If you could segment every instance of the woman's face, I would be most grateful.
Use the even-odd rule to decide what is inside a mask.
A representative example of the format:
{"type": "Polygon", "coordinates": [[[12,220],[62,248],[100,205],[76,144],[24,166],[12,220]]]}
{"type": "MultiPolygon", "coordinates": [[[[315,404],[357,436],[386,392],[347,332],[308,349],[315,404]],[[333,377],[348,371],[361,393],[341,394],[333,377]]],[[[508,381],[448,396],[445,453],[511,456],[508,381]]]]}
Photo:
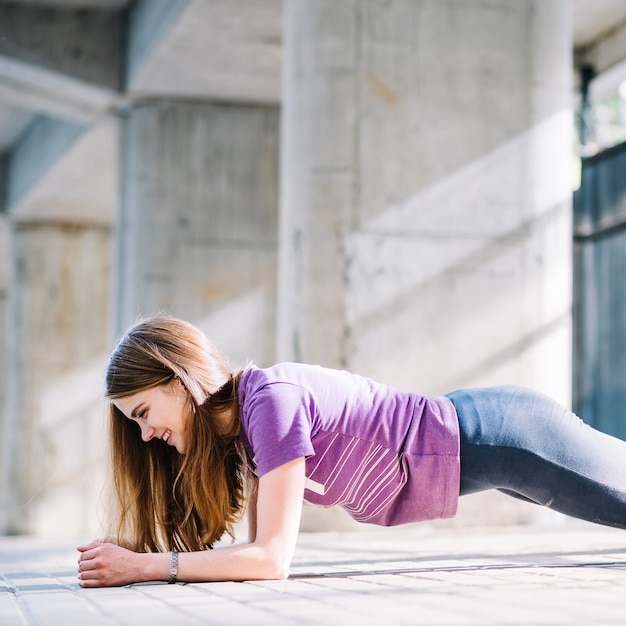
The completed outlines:
{"type": "Polygon", "coordinates": [[[126,397],[113,400],[113,404],[129,419],[136,422],[140,426],[142,439],[147,442],[153,438],[157,438],[176,448],[179,453],[184,454],[185,450],[185,443],[184,434],[190,405],[188,401],[188,395],[182,384],[177,379],[169,383],[151,388],[126,397]]]}

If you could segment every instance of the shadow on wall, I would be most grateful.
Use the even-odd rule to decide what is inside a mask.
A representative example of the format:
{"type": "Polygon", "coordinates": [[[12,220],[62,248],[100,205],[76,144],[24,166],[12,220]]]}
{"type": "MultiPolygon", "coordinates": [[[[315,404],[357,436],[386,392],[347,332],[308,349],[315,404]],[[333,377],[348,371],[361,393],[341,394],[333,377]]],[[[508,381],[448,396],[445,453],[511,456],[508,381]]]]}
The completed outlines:
{"type": "Polygon", "coordinates": [[[348,236],[346,246],[347,317],[352,336],[351,367],[381,380],[394,380],[397,386],[415,389],[416,379],[423,393],[441,393],[457,386],[500,380],[536,383],[565,402],[569,402],[562,356],[570,352],[571,266],[571,212],[570,159],[563,159],[563,146],[554,137],[571,135],[571,112],[562,111],[395,207],[381,213],[348,236]],[[558,361],[558,374],[548,374],[551,353],[558,361]]]}
{"type": "Polygon", "coordinates": [[[38,410],[40,418],[40,436],[44,441],[43,447],[45,458],[35,460],[44,470],[38,475],[46,477],[29,501],[23,505],[31,507],[32,532],[37,536],[48,537],[95,537],[102,533],[103,526],[104,504],[101,500],[105,475],[107,433],[103,395],[103,375],[107,356],[101,355],[82,368],[57,378],[42,390],[38,399],[38,410]]]}

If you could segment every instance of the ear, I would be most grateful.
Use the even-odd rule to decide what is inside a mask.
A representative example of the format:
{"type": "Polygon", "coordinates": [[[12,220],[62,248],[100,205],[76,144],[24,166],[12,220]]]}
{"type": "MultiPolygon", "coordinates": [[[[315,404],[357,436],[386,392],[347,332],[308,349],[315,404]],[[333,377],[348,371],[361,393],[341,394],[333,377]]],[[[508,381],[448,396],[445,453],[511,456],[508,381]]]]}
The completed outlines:
{"type": "Polygon", "coordinates": [[[196,413],[196,404],[191,393],[189,391],[178,376],[175,376],[172,382],[175,393],[183,399],[185,403],[189,405],[189,408],[192,413],[196,413]]]}

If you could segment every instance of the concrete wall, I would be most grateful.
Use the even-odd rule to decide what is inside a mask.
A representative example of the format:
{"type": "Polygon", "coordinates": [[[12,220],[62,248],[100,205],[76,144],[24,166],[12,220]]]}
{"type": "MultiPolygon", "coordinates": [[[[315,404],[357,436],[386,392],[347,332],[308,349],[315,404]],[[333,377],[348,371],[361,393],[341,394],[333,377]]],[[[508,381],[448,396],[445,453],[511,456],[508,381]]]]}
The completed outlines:
{"type": "Polygon", "coordinates": [[[48,535],[77,535],[94,529],[104,463],[104,438],[102,403],[102,372],[106,348],[109,287],[109,228],[57,223],[18,223],[12,225],[13,264],[8,316],[5,420],[2,441],[3,472],[2,527],[5,532],[31,532],[48,535]]]}
{"type": "Polygon", "coordinates": [[[212,337],[235,364],[243,365],[251,357],[261,364],[274,360],[274,332],[276,277],[276,238],[278,199],[278,112],[276,108],[187,102],[150,102],[134,108],[123,119],[120,160],[121,198],[116,226],[117,240],[116,269],[116,328],[118,333],[141,316],[162,313],[176,315],[193,321],[212,337]]]}
{"type": "MultiPolygon", "coordinates": [[[[514,382],[540,389],[569,405],[571,390],[571,33],[569,4],[561,0],[472,3],[443,0],[377,3],[290,0],[286,1],[283,100],[278,331],[278,357],[344,367],[407,390],[436,395],[460,387],[514,382]]],[[[490,502],[480,498],[462,505],[464,520],[481,519],[486,507],[498,521],[528,521],[537,511],[528,505],[490,502]]],[[[306,508],[303,523],[307,529],[350,525],[343,514],[306,508]]]]}
{"type": "MultiPolygon", "coordinates": [[[[102,376],[113,337],[140,316],[163,312],[191,319],[213,337],[237,367],[252,358],[261,365],[274,361],[278,180],[278,112],[276,107],[214,104],[203,102],[152,101],[128,110],[121,120],[118,158],[120,197],[112,242],[105,214],[100,223],[86,222],[100,202],[109,200],[108,187],[117,177],[104,175],[104,184],[93,187],[94,201],[86,193],[66,208],[70,221],[56,221],[51,217],[64,213],[61,205],[48,203],[49,220],[5,219],[2,249],[10,269],[0,285],[0,295],[11,293],[5,308],[0,297],[0,316],[7,315],[6,347],[1,344],[6,382],[2,430],[0,502],[0,532],[94,536],[103,513],[101,499],[105,465],[106,432],[102,396],[102,376]]],[[[112,142],[101,138],[96,144],[108,151],[112,142]]],[[[67,166],[74,174],[75,159],[67,166]]]]}
{"type": "Polygon", "coordinates": [[[570,382],[571,255],[570,251],[571,41],[568,3],[507,1],[494,5],[446,1],[375,3],[292,2],[287,2],[282,141],[281,270],[279,313],[279,356],[351,368],[405,388],[438,394],[459,386],[509,382],[533,385],[568,403],[570,382]]]}
{"type": "MultiPolygon", "coordinates": [[[[495,4],[444,0],[365,2],[358,0],[285,0],[282,42],[276,40],[277,2],[248,6],[256,37],[242,38],[240,18],[231,16],[229,3],[191,2],[175,2],[172,33],[148,49],[144,66],[133,56],[130,88],[122,94],[103,92],[92,107],[93,85],[51,90],[52,111],[71,111],[69,122],[38,121],[9,161],[11,173],[24,160],[24,176],[37,170],[37,180],[11,175],[12,251],[0,251],[11,259],[12,277],[0,283],[0,324],[5,314],[5,398],[1,442],[0,531],[74,535],[94,532],[105,457],[100,378],[111,339],[139,317],[165,311],[197,322],[237,365],[292,359],[349,368],[396,386],[425,393],[441,393],[460,386],[516,382],[539,388],[568,403],[570,383],[571,230],[570,226],[571,74],[570,3],[563,0],[503,0],[495,4]],[[208,15],[220,17],[226,49],[239,39],[246,44],[232,62],[233,75],[244,77],[229,94],[249,102],[216,102],[214,82],[200,94],[197,80],[175,81],[185,69],[189,29],[204,36],[208,15]],[[65,138],[72,144],[51,168],[43,136],[65,138]],[[277,82],[272,72],[283,47],[282,106],[249,104],[271,101],[277,82]],[[108,224],[115,170],[119,175],[119,198],[110,248],[108,224]],[[121,140],[118,153],[112,139],[110,107],[117,107],[121,140]],[[45,178],[54,178],[54,202],[40,189],[45,178]],[[82,188],[70,207],[63,187],[82,188]],[[186,99],[164,96],[166,84],[186,99]],[[252,76],[244,57],[255,55],[252,76]],[[3,313],[2,292],[10,294],[3,313]]],[[[318,529],[329,522],[306,514],[303,527],[318,529]]],[[[31,79],[30,100],[39,95],[37,80],[31,79]]]]}

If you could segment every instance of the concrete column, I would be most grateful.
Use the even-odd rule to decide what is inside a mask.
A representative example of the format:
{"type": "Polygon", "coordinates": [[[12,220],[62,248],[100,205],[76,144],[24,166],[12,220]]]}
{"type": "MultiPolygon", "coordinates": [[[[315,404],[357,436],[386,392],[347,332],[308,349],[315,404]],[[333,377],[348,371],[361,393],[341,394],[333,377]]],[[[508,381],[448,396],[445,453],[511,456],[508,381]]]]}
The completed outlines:
{"type": "Polygon", "coordinates": [[[274,336],[278,186],[278,110],[274,107],[248,106],[168,101],[143,103],[130,110],[122,122],[121,161],[120,177],[122,186],[120,212],[117,221],[117,280],[116,329],[118,333],[139,317],[161,312],[183,317],[201,326],[236,364],[243,364],[249,357],[260,363],[274,358],[274,336]]]}
{"type": "Polygon", "coordinates": [[[278,357],[350,368],[403,388],[438,394],[460,386],[514,382],[533,386],[569,403],[570,383],[571,230],[570,226],[571,80],[570,4],[565,0],[503,0],[494,4],[453,0],[393,0],[384,3],[355,0],[285,0],[278,331],[278,357]]]}
{"type": "Polygon", "coordinates": [[[48,535],[79,534],[96,531],[95,516],[101,489],[89,480],[102,465],[105,433],[102,420],[101,385],[104,353],[106,349],[109,282],[109,252],[110,228],[46,222],[40,223],[13,223],[12,228],[13,263],[9,294],[6,379],[6,407],[1,439],[3,488],[0,510],[0,533],[32,533],[48,535]]]}
{"type": "MultiPolygon", "coordinates": [[[[7,346],[8,330],[6,317],[8,293],[10,280],[11,255],[10,250],[10,233],[8,219],[4,216],[0,216],[0,442],[7,431],[5,424],[6,416],[6,378],[10,368],[7,356],[7,346]]],[[[3,456],[0,460],[0,507],[3,501],[3,494],[8,485],[4,479],[7,470],[3,456]]]]}

